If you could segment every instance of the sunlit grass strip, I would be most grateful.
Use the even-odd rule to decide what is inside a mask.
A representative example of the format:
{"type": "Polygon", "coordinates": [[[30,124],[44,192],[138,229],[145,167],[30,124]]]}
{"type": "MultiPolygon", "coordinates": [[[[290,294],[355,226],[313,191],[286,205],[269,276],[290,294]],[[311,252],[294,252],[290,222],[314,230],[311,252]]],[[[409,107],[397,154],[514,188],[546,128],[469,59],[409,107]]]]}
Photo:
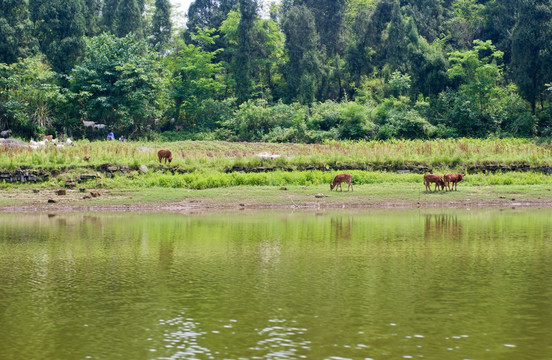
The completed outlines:
{"type": "Polygon", "coordinates": [[[57,149],[53,146],[43,149],[35,150],[0,147],[0,169],[12,169],[20,167],[36,167],[53,168],[63,166],[98,166],[102,164],[133,165],[137,166],[158,164],[157,151],[162,148],[172,150],[174,159],[172,165],[191,170],[211,169],[220,170],[235,165],[264,166],[271,165],[290,166],[317,165],[319,168],[336,164],[351,164],[358,168],[376,163],[391,163],[400,164],[410,162],[424,163],[433,167],[459,167],[466,163],[487,161],[502,162],[523,162],[535,165],[552,164],[552,149],[550,144],[538,145],[526,139],[447,139],[445,140],[428,140],[350,141],[335,141],[319,144],[234,143],[215,141],[187,141],[166,143],[148,142],[128,142],[124,143],[103,141],[92,142],[86,141],[75,141],[76,146],[57,149]],[[279,159],[272,161],[261,161],[256,155],[263,152],[280,155],[279,159]],[[85,156],[89,158],[88,162],[84,160],[85,156]]]}
{"type": "MultiPolygon", "coordinates": [[[[188,174],[152,173],[133,177],[117,176],[111,179],[102,179],[104,185],[114,188],[135,187],[160,187],[200,189],[241,186],[305,186],[327,184],[331,182],[336,173],[320,171],[301,171],[289,172],[279,171],[267,173],[206,173],[200,171],[188,174]]],[[[533,172],[508,172],[510,173],[482,174],[468,175],[461,184],[462,186],[513,185],[552,185],[552,176],[533,172]]],[[[418,184],[423,187],[423,175],[417,174],[402,174],[381,172],[359,171],[351,171],[354,185],[368,185],[418,184]]]]}

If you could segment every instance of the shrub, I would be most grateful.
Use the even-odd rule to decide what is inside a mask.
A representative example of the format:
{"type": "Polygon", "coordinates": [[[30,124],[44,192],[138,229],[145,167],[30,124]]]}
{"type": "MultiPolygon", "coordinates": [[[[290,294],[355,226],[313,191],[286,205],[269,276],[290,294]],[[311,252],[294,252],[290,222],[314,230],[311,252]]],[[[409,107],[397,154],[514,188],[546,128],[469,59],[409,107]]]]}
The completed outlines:
{"type": "Polygon", "coordinates": [[[496,120],[500,125],[502,134],[506,136],[533,137],[536,133],[536,127],[537,121],[536,117],[532,115],[529,104],[519,96],[516,92],[515,86],[511,86],[501,92],[501,96],[492,104],[491,111],[496,120]]]}
{"type": "Polygon", "coordinates": [[[314,104],[311,109],[311,114],[308,120],[308,124],[307,125],[308,129],[316,131],[330,131],[337,128],[343,121],[342,116],[342,111],[343,105],[339,103],[336,103],[330,100],[323,103],[314,104]]]}
{"type": "Polygon", "coordinates": [[[416,109],[410,107],[409,101],[405,96],[398,99],[391,98],[384,101],[376,108],[375,115],[376,122],[380,125],[377,136],[380,139],[388,139],[396,137],[405,139],[428,138],[435,135],[437,129],[418,113],[416,109]]]}
{"type": "Polygon", "coordinates": [[[264,100],[259,100],[253,101],[251,100],[241,105],[234,113],[233,116],[225,120],[222,124],[222,131],[218,131],[220,135],[229,135],[224,140],[251,141],[276,141],[284,134],[289,134],[279,141],[302,141],[301,136],[297,136],[300,132],[300,128],[305,122],[305,109],[301,106],[297,104],[287,105],[279,104],[269,108],[264,100]],[[281,130],[295,128],[296,131],[281,130]],[[278,126],[280,129],[275,130],[278,126]]]}
{"type": "Polygon", "coordinates": [[[349,102],[343,107],[341,116],[343,120],[339,128],[339,139],[351,139],[355,140],[362,139],[368,139],[373,131],[375,130],[375,126],[369,119],[369,113],[367,108],[353,102],[349,102]]]}

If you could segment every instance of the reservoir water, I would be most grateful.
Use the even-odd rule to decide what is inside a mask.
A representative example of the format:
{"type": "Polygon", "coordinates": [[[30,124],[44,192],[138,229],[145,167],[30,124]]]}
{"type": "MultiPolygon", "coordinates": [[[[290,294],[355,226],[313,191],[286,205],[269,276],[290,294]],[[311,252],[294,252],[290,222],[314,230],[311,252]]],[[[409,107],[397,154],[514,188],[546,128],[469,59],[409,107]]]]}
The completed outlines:
{"type": "Polygon", "coordinates": [[[418,209],[414,210],[248,211],[205,214],[140,213],[134,214],[4,214],[0,215],[0,359],[450,359],[552,359],[552,209],[489,209],[467,210],[418,209]]]}

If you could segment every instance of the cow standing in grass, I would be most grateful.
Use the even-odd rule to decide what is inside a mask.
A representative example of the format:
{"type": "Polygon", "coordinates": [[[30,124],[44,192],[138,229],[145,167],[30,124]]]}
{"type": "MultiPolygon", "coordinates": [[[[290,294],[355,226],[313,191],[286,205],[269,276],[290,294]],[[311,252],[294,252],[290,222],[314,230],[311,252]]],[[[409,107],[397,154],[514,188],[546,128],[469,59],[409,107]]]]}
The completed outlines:
{"type": "Polygon", "coordinates": [[[335,186],[337,192],[337,187],[338,185],[342,192],[342,188],[341,184],[344,182],[348,183],[348,192],[350,187],[352,192],[353,190],[352,179],[352,175],[348,173],[344,173],[346,174],[340,174],[336,176],[335,177],[332,183],[330,183],[330,191],[334,189],[335,186]]]}
{"type": "Polygon", "coordinates": [[[158,151],[158,156],[160,164],[164,159],[166,165],[167,162],[168,160],[169,164],[170,164],[172,160],[172,154],[170,150],[165,150],[163,149],[158,151]]]}
{"type": "Polygon", "coordinates": [[[448,173],[444,175],[444,181],[446,186],[449,191],[452,191],[452,189],[457,190],[457,183],[463,180],[464,176],[464,174],[456,173],[448,173]]]}
{"type": "Polygon", "coordinates": [[[435,183],[435,190],[436,192],[438,186],[440,186],[442,191],[444,189],[445,185],[443,178],[439,175],[433,174],[425,174],[424,177],[424,182],[426,189],[426,191],[431,191],[431,187],[430,185],[431,183],[435,183]]]}

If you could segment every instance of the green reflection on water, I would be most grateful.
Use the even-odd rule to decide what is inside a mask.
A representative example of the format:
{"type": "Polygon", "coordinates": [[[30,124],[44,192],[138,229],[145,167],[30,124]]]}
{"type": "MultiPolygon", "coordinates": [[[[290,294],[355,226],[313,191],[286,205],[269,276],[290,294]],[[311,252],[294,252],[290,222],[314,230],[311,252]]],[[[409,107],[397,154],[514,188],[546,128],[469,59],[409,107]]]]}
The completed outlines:
{"type": "Polygon", "coordinates": [[[148,214],[66,215],[1,215],[0,226],[0,359],[192,359],[237,359],[352,358],[394,359],[401,358],[450,359],[548,359],[552,349],[550,335],[552,331],[552,210],[481,210],[365,211],[220,213],[213,215],[148,214]]]}

